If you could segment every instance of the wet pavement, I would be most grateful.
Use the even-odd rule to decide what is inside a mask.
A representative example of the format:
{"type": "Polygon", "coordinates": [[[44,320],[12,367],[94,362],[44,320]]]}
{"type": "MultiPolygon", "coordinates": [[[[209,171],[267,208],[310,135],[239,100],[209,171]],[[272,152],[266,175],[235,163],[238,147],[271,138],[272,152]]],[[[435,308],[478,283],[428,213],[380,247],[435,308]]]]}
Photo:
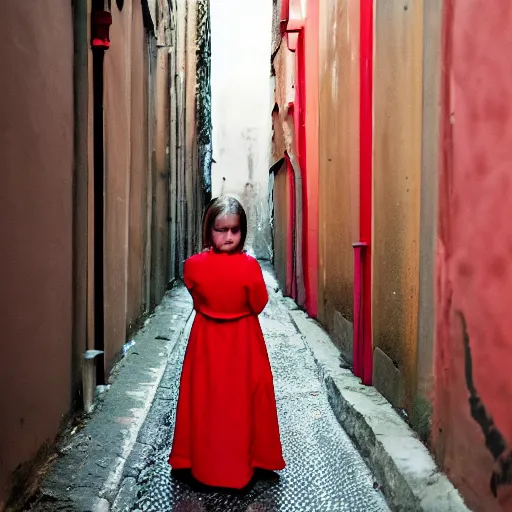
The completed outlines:
{"type": "Polygon", "coordinates": [[[336,420],[330,407],[312,355],[292,322],[288,308],[289,303],[277,290],[277,284],[269,271],[265,269],[265,278],[269,287],[270,302],[260,318],[273,370],[283,449],[288,468],[279,473],[279,479],[259,479],[244,494],[231,494],[223,492],[204,492],[172,475],[167,460],[171,445],[179,385],[179,377],[191,321],[174,347],[148,416],[137,437],[137,442],[127,462],[122,486],[111,510],[206,512],[306,512],[351,511],[372,512],[389,510],[368,468],[348,437],[336,420]]]}

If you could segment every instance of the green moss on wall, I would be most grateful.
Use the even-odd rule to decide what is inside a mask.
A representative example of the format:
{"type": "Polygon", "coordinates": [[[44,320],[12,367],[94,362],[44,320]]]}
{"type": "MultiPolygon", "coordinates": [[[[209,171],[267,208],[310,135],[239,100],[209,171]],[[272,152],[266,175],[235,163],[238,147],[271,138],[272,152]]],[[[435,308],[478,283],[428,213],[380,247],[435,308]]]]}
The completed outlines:
{"type": "Polygon", "coordinates": [[[421,396],[416,395],[413,402],[413,406],[411,416],[411,422],[414,429],[418,434],[421,440],[426,444],[429,440],[431,429],[432,405],[430,401],[421,396]]]}

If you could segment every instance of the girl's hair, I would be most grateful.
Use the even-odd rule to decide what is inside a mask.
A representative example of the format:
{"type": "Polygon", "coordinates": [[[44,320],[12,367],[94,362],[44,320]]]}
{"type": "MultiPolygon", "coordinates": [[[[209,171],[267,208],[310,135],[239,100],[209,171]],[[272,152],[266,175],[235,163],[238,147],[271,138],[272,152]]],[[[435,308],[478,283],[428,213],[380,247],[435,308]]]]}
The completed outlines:
{"type": "Polygon", "coordinates": [[[238,251],[242,251],[244,246],[247,234],[247,218],[245,210],[239,201],[233,197],[229,196],[223,196],[211,200],[205,211],[203,219],[203,249],[208,248],[213,246],[213,243],[211,234],[215,221],[219,216],[228,215],[239,215],[240,225],[241,238],[239,246],[234,250],[238,251]]]}

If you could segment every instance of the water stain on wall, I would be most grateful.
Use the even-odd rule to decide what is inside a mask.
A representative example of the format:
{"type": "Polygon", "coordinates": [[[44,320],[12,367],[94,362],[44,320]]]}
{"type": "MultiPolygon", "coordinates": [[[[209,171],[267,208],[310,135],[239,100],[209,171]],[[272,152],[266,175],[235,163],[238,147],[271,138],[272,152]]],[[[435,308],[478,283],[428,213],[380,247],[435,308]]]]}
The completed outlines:
{"type": "Polygon", "coordinates": [[[494,460],[494,465],[490,480],[490,488],[493,495],[497,498],[499,487],[507,485],[512,485],[512,451],[505,438],[496,426],[492,417],[488,412],[486,407],[478,393],[473,378],[473,371],[470,339],[465,318],[461,312],[456,312],[462,326],[464,348],[466,385],[469,392],[469,401],[471,416],[477,422],[481,429],[485,439],[485,444],[487,448],[492,455],[494,460]]]}

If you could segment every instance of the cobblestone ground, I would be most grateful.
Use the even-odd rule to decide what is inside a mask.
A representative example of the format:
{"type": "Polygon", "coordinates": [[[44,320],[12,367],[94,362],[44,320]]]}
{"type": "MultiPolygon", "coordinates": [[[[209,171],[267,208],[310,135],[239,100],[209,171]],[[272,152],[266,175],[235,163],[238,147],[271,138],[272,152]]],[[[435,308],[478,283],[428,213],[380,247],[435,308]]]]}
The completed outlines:
{"type": "MultiPolygon", "coordinates": [[[[190,512],[202,511],[235,512],[249,511],[256,512],[324,512],[333,511],[368,512],[389,510],[380,492],[374,489],[374,479],[361,457],[334,417],[319,379],[313,358],[296,329],[288,312],[287,300],[283,299],[270,272],[264,272],[272,299],[260,318],[273,369],[282,441],[287,468],[281,472],[279,480],[258,480],[246,494],[236,495],[218,492],[200,492],[172,476],[167,460],[171,445],[179,383],[179,373],[185,350],[190,323],[179,343],[175,347],[146,423],[139,435],[138,449],[148,452],[138,460],[144,461],[138,472],[124,481],[125,490],[119,496],[137,492],[137,502],[133,510],[159,512],[171,511],[190,512]]],[[[121,510],[123,504],[119,501],[114,509],[121,510]]]]}

